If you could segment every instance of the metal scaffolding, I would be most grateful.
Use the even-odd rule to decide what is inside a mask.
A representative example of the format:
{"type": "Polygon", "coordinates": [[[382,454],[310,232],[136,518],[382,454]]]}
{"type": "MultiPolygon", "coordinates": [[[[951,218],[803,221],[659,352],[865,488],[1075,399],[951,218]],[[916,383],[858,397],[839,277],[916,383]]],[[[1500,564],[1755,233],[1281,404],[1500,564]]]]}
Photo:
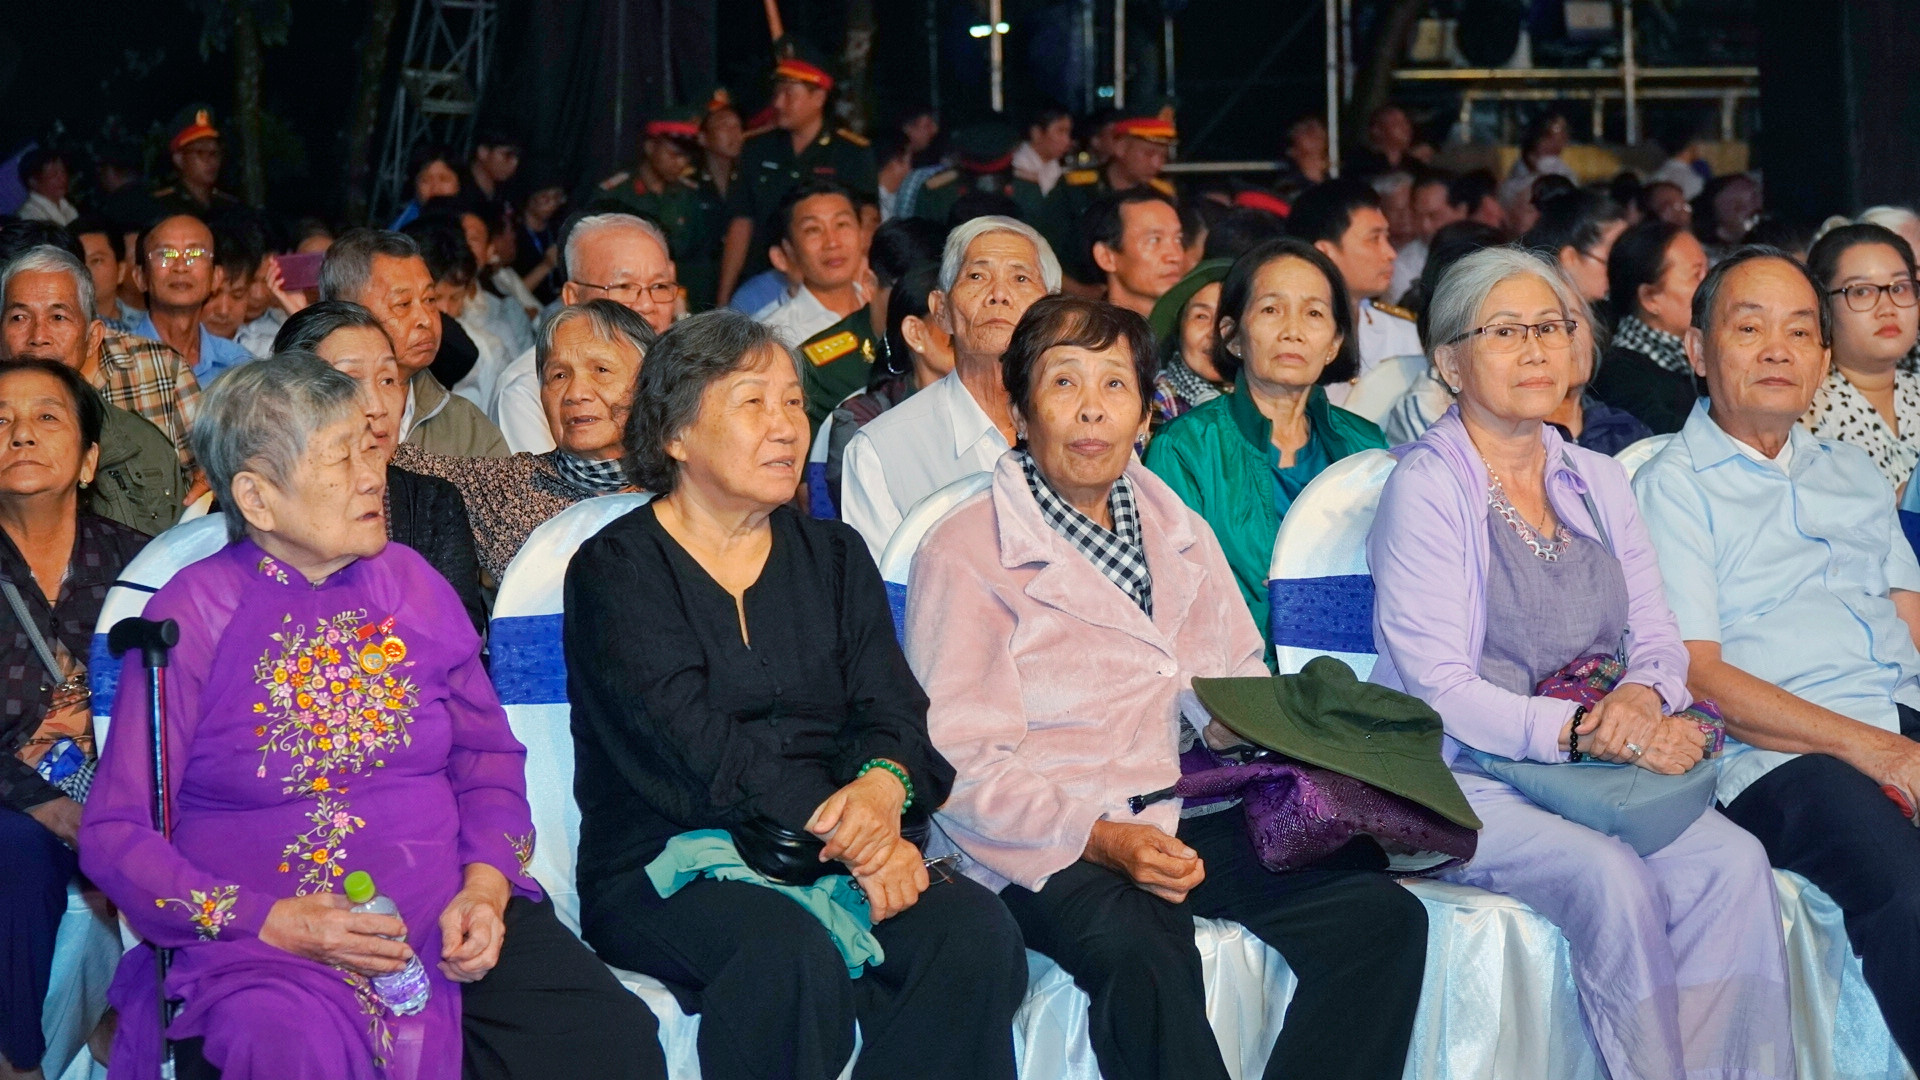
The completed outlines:
{"type": "Polygon", "coordinates": [[[442,142],[463,153],[473,134],[474,120],[490,67],[497,27],[499,0],[415,0],[404,54],[385,133],[372,201],[376,221],[393,212],[411,197],[407,167],[410,156],[420,146],[442,142]]]}

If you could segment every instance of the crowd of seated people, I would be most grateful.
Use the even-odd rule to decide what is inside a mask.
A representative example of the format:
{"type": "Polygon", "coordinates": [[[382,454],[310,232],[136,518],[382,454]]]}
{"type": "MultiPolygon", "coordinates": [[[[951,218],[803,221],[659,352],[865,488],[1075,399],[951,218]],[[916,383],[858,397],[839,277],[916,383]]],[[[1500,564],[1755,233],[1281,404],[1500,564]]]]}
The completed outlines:
{"type": "MultiPolygon", "coordinates": [[[[869,1077],[1013,1077],[1029,949],[1050,958],[1086,994],[1090,1051],[1106,1077],[1226,1077],[1238,1069],[1211,1029],[1194,917],[1236,921],[1299,976],[1264,1076],[1401,1077],[1428,968],[1428,917],[1383,840],[1367,834],[1278,869],[1255,837],[1253,801],[1147,800],[1210,768],[1290,760],[1199,692],[1218,683],[1344,694],[1341,716],[1415,716],[1433,731],[1420,756],[1478,825],[1472,854],[1431,873],[1521,901],[1564,934],[1588,1042],[1612,1077],[1792,1076],[1797,1039],[1773,868],[1795,871],[1833,899],[1894,1042],[1920,1061],[1920,830],[1920,566],[1897,509],[1920,458],[1920,217],[1881,206],[1803,233],[1759,215],[1756,177],[1707,178],[1697,144],[1679,141],[1658,174],[1583,186],[1568,163],[1566,120],[1542,111],[1508,177],[1436,170],[1405,109],[1381,109],[1345,176],[1328,170],[1324,126],[1293,124],[1280,185],[1177,188],[1163,173],[1175,119],[1155,102],[1091,122],[1076,160],[1065,113],[953,132],[950,158],[924,108],[876,143],[831,127],[832,64],[790,47],[775,66],[774,127],[747,137],[726,93],[649,123],[638,169],[579,187],[524,175],[511,136],[420,153],[394,229],[266,229],[202,175],[219,138],[203,111],[174,132],[183,186],[138,214],[66,200],[53,157],[33,157],[32,219],[0,224],[0,593],[0,873],[8,979],[0,982],[0,1080],[36,1076],[56,938],[72,881],[95,886],[147,943],[171,949],[167,1038],[183,1077],[665,1077],[660,1025],[606,966],[656,978],[694,1014],[704,1076],[869,1077]],[[615,492],[653,497],[584,543],[566,570],[562,641],[581,832],[577,937],[531,875],[533,836],[524,758],[489,674],[489,607],[533,531],[575,505],[615,492]],[[1365,683],[1279,669],[1267,573],[1290,512],[1342,460],[1392,452],[1367,546],[1376,665],[1365,683]],[[226,546],[159,587],[146,612],[181,624],[166,689],[171,829],[155,828],[145,696],[119,695],[110,739],[94,746],[86,677],[106,592],[152,536],[204,511],[222,515],[226,546]],[[1630,830],[1568,792],[1598,767],[1686,797],[1630,830]],[[877,565],[917,505],[959,480],[977,489],[918,539],[901,609],[877,565]],[[403,1016],[374,981],[418,964],[427,1005],[403,1016]],[[350,911],[346,877],[368,871],[399,914],[350,911]],[[290,287],[284,257],[313,252],[318,272],[290,287]],[[1649,459],[1633,474],[1611,456],[1636,443],[1649,459]]],[[[152,949],[124,956],[93,1043],[118,1076],[158,1076],[162,1025],[152,949]]]]}

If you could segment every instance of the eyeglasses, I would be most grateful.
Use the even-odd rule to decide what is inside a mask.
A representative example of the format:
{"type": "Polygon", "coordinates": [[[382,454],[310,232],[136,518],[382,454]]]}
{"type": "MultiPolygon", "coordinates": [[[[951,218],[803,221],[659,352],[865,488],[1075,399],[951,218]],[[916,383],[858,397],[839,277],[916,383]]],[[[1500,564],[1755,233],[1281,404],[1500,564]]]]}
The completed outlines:
{"type": "Polygon", "coordinates": [[[1445,343],[1451,345],[1475,336],[1483,337],[1490,354],[1508,354],[1520,352],[1530,335],[1536,338],[1544,348],[1559,351],[1570,349],[1579,324],[1577,319],[1545,320],[1537,324],[1511,323],[1492,323],[1461,334],[1445,343]]]}
{"type": "Polygon", "coordinates": [[[202,260],[210,258],[211,253],[206,249],[198,247],[183,249],[166,247],[147,251],[147,259],[163,267],[169,267],[177,263],[190,268],[202,260]]]}
{"type": "Polygon", "coordinates": [[[1896,280],[1886,284],[1858,283],[1827,291],[1829,296],[1843,296],[1847,307],[1856,312],[1867,312],[1877,306],[1881,293],[1885,294],[1895,306],[1903,308],[1914,307],[1920,300],[1920,288],[1912,278],[1896,280]]]}
{"type": "Polygon", "coordinates": [[[624,305],[633,304],[644,293],[652,304],[665,305],[675,302],[678,296],[679,283],[672,281],[663,281],[645,285],[630,283],[598,284],[576,282],[581,288],[602,290],[608,298],[624,305]]]}

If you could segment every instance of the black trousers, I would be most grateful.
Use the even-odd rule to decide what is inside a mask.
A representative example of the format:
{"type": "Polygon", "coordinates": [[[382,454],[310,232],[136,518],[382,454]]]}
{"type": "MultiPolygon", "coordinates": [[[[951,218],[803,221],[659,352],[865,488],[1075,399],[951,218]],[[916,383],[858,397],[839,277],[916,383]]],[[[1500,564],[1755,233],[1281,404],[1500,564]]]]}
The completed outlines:
{"type": "Polygon", "coordinates": [[[42,1028],[42,1014],[49,985],[55,942],[67,905],[66,888],[77,869],[77,855],[31,815],[0,806],[0,1058],[22,1072],[40,1065],[46,1048],[42,1028]]]}
{"type": "MultiPolygon", "coordinates": [[[[559,922],[550,902],[514,897],[504,913],[505,936],[497,965],[480,981],[462,986],[463,1032],[463,1080],[542,1080],[550,1076],[592,1080],[665,1080],[667,1073],[654,1016],[638,998],[623,988],[593,952],[559,922]]],[[[201,1038],[176,1043],[176,1071],[180,1080],[218,1080],[220,1073],[204,1060],[201,1038]]]]}
{"type": "Polygon", "coordinates": [[[755,1078],[834,1080],[853,1052],[856,1020],[864,1040],[855,1078],[1009,1080],[1014,1076],[1012,1017],[1026,993],[1026,962],[1019,930],[991,892],[966,879],[933,884],[910,909],[874,927],[886,959],[853,980],[823,925],[803,907],[769,887],[701,878],[663,901],[642,872],[608,886],[583,912],[583,936],[614,966],[651,975],[691,994],[701,1015],[699,1053],[704,1080],[755,1078]]]}
{"type": "MultiPolygon", "coordinates": [[[[1920,833],[1879,789],[1878,783],[1838,759],[1824,755],[1804,755],[1774,769],[1745,789],[1723,812],[1761,841],[1773,866],[1799,873],[1829,895],[1842,910],[1851,947],[1862,960],[1865,980],[1875,996],[1894,1039],[1909,1061],[1920,1062],[1920,986],[1914,975],[1920,968],[1920,833]]],[[[1902,704],[1899,709],[1902,732],[1909,738],[1920,738],[1920,714],[1902,704]]]]}
{"type": "Polygon", "coordinates": [[[1205,860],[1206,880],[1181,904],[1169,904],[1108,869],[1083,861],[1054,874],[1038,893],[1010,885],[1001,895],[1032,948],[1055,959],[1090,997],[1091,1043],[1105,1080],[1224,1080],[1229,1075],[1206,1016],[1201,957],[1194,943],[1193,915],[1236,920],[1283,955],[1300,980],[1264,1074],[1270,1080],[1397,1080],[1402,1076],[1423,978],[1427,937],[1426,911],[1418,899],[1369,864],[1385,867],[1377,845],[1353,845],[1319,867],[1275,875],[1259,864],[1237,809],[1182,821],[1179,836],[1205,860]]]}

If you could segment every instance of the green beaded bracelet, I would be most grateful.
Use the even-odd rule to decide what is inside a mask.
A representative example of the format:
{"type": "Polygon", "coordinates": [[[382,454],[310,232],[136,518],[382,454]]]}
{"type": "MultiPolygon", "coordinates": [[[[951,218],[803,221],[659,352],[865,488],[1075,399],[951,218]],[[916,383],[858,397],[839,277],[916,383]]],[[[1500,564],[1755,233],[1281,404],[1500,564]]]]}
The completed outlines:
{"type": "Polygon", "coordinates": [[[861,766],[856,778],[864,777],[868,773],[876,769],[882,769],[894,775],[901,783],[906,793],[906,797],[902,807],[903,812],[914,804],[915,793],[913,784],[906,770],[889,760],[876,758],[868,761],[861,766]]]}

